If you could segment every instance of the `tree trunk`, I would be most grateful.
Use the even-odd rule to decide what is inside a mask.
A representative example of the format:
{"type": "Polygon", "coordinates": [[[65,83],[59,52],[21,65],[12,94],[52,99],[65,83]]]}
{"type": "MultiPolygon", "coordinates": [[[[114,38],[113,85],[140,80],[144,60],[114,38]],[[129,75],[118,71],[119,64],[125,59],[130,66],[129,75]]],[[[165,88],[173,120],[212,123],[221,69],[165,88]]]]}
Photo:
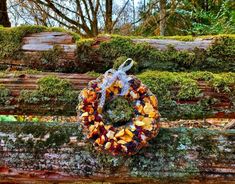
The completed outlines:
{"type": "Polygon", "coordinates": [[[7,3],[6,1],[8,0],[1,0],[0,3],[0,25],[3,25],[5,27],[10,27],[11,25],[11,23],[10,23],[7,11],[7,3]]]}
{"type": "Polygon", "coordinates": [[[161,36],[165,36],[166,22],[166,0],[160,0],[160,34],[161,36]]]}
{"type": "Polygon", "coordinates": [[[99,152],[95,151],[93,146],[88,142],[84,142],[82,131],[82,127],[77,123],[24,123],[14,122],[8,123],[0,122],[0,182],[18,181],[24,183],[30,183],[30,181],[38,181],[46,183],[46,181],[63,182],[61,183],[80,181],[96,181],[122,183],[185,183],[212,183],[216,184],[223,183],[234,183],[235,179],[235,130],[228,130],[224,131],[194,128],[161,128],[157,137],[150,141],[148,147],[144,148],[136,155],[127,157],[123,156],[115,157],[99,152]]]}
{"type": "Polygon", "coordinates": [[[112,32],[112,10],[113,0],[106,0],[106,7],[105,22],[105,32],[111,34],[112,32]]]}

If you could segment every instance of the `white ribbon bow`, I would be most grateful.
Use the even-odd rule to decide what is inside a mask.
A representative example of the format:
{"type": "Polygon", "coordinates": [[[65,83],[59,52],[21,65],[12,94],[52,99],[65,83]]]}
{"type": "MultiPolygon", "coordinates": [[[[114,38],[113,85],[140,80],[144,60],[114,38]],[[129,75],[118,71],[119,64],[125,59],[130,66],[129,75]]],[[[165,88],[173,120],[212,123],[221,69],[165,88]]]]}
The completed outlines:
{"type": "Polygon", "coordinates": [[[130,70],[134,63],[134,61],[130,58],[128,58],[123,64],[119,66],[118,70],[110,69],[109,70],[105,72],[104,76],[104,80],[102,84],[101,85],[101,97],[99,105],[99,107],[103,108],[106,98],[106,89],[110,87],[118,78],[123,86],[120,94],[118,95],[123,96],[128,92],[130,85],[129,87],[129,83],[128,83],[130,79],[126,73],[126,71],[130,70]],[[129,65],[125,66],[128,61],[131,61],[129,65]]]}

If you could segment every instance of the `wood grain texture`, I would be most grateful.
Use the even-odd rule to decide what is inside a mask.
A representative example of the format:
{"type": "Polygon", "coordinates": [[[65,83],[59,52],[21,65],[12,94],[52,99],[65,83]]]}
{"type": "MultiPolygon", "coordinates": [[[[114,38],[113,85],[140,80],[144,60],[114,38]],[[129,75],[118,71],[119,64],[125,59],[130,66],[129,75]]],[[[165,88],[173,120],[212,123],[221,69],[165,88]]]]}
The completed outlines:
{"type": "Polygon", "coordinates": [[[51,123],[0,123],[0,177],[1,181],[14,181],[15,178],[18,181],[39,181],[43,182],[48,181],[103,181],[128,182],[179,183],[235,183],[235,130],[229,130],[224,131],[194,128],[190,129],[186,128],[162,128],[157,137],[150,141],[148,147],[144,148],[136,155],[129,157],[114,157],[95,151],[91,144],[83,139],[80,125],[67,123],[63,124],[51,123]]]}
{"type": "Polygon", "coordinates": [[[40,51],[47,51],[50,49],[54,49],[52,48],[56,45],[59,46],[64,49],[65,52],[75,52],[76,50],[76,46],[75,41],[74,41],[72,36],[66,33],[58,32],[40,32],[42,33],[37,33],[31,34],[23,38],[22,44],[22,50],[25,51],[29,51],[33,52],[40,51]]]}
{"type": "MultiPolygon", "coordinates": [[[[54,97],[50,98],[46,101],[38,101],[31,103],[26,102],[19,99],[22,91],[27,90],[31,91],[32,93],[37,90],[38,86],[37,82],[40,78],[51,75],[60,77],[59,78],[68,80],[71,84],[75,92],[79,92],[83,88],[87,87],[88,82],[96,78],[89,76],[85,74],[68,74],[62,73],[42,72],[38,74],[25,74],[17,75],[12,72],[7,74],[0,77],[0,83],[11,92],[6,99],[7,103],[0,103],[0,114],[13,114],[44,115],[65,115],[72,116],[76,115],[76,104],[78,103],[77,96],[74,100],[73,103],[61,101],[54,97]]],[[[198,81],[198,87],[202,92],[203,95],[197,98],[188,100],[177,100],[176,103],[179,104],[196,104],[200,100],[205,98],[216,99],[216,103],[210,106],[211,114],[204,117],[205,118],[211,117],[214,118],[235,118],[235,108],[233,102],[231,98],[227,93],[219,92],[215,90],[204,81],[198,81]]],[[[177,93],[178,87],[176,86],[171,89],[172,94],[177,93]]]]}
{"type": "Polygon", "coordinates": [[[195,48],[204,49],[204,50],[210,47],[214,42],[214,40],[212,39],[197,39],[193,41],[181,41],[169,39],[132,39],[134,43],[146,43],[150,44],[153,48],[155,48],[159,50],[165,50],[169,47],[167,46],[172,46],[177,50],[194,50],[195,48]]]}

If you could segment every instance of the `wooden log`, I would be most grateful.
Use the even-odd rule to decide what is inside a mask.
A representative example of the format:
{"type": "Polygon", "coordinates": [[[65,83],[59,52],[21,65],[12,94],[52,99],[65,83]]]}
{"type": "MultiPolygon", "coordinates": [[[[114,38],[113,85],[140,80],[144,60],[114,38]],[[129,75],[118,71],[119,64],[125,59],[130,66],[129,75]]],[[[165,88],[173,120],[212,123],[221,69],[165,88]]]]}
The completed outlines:
{"type": "MultiPolygon", "coordinates": [[[[36,33],[28,35],[23,38],[22,43],[21,51],[25,57],[17,60],[11,58],[0,60],[0,64],[7,66],[16,67],[20,67],[18,68],[24,67],[35,68],[38,64],[38,63],[42,63],[41,58],[41,53],[46,51],[50,51],[56,46],[62,47],[63,53],[64,54],[60,54],[57,59],[58,63],[63,63],[62,66],[58,66],[55,68],[62,68],[63,66],[69,68],[69,66],[65,66],[69,61],[75,63],[75,67],[80,65],[81,61],[78,59],[77,55],[82,55],[85,53],[77,53],[77,46],[72,36],[66,33],[58,32],[43,32],[39,33],[36,33]],[[29,61],[31,57],[35,57],[30,64],[29,61]]],[[[197,47],[204,50],[209,48],[213,44],[215,40],[213,38],[209,39],[196,39],[193,41],[181,41],[170,39],[145,39],[147,38],[135,39],[133,37],[132,41],[135,43],[147,43],[158,50],[166,50],[170,44],[178,50],[192,50],[197,47]]],[[[112,39],[110,36],[100,36],[95,38],[91,46],[94,50],[95,49],[99,48],[100,44],[104,42],[109,41],[112,39]]],[[[105,59],[98,55],[93,58],[94,61],[103,63],[105,59]]],[[[37,69],[43,68],[43,69],[47,71],[56,71],[51,69],[46,70],[40,64],[37,69]]],[[[75,69],[79,72],[79,67],[75,69]]],[[[66,68],[63,71],[67,72],[66,68]]],[[[94,56],[89,56],[90,57],[92,58],[94,56]]]]}
{"type": "Polygon", "coordinates": [[[29,51],[34,52],[43,51],[47,51],[51,49],[53,49],[54,46],[60,46],[64,51],[65,52],[74,52],[74,54],[76,50],[76,46],[75,41],[74,41],[72,36],[66,33],[58,32],[42,32],[40,33],[35,33],[27,36],[23,38],[22,45],[22,51],[29,51]]]}
{"type": "Polygon", "coordinates": [[[65,44],[69,44],[74,43],[73,37],[70,35],[66,33],[60,32],[40,32],[42,33],[38,33],[27,35],[27,36],[23,38],[23,44],[33,44],[42,43],[46,43],[51,44],[49,43],[57,44],[61,44],[61,43],[65,44]]]}
{"type": "Polygon", "coordinates": [[[169,39],[132,39],[134,43],[146,43],[150,44],[153,48],[155,48],[159,50],[165,50],[169,47],[167,46],[172,46],[177,50],[193,50],[196,48],[207,50],[205,49],[209,48],[212,44],[213,46],[214,40],[212,39],[196,39],[193,41],[181,41],[169,39]]]}
{"type": "Polygon", "coordinates": [[[80,90],[87,86],[88,82],[94,79],[94,77],[89,76],[85,74],[68,74],[60,73],[40,72],[37,74],[16,74],[12,73],[4,75],[0,78],[0,82],[4,87],[2,90],[4,89],[8,91],[8,95],[6,97],[2,97],[2,101],[0,98],[0,114],[10,114],[21,115],[19,114],[26,115],[24,114],[31,115],[76,115],[75,109],[78,102],[77,98],[80,90]],[[71,96],[67,100],[63,97],[63,93],[61,96],[48,96],[44,93],[41,97],[37,95],[35,96],[29,95],[38,91],[38,85],[37,81],[42,78],[48,76],[56,76],[62,79],[66,79],[72,86],[72,91],[69,89],[64,89],[65,91],[70,92],[71,96]],[[22,99],[22,93],[26,91],[28,92],[28,97],[22,99]]]}
{"type": "MultiPolygon", "coordinates": [[[[29,100],[25,99],[25,96],[22,101],[22,91],[29,91],[32,93],[36,92],[38,88],[38,80],[49,75],[58,76],[59,78],[68,80],[71,84],[74,92],[78,94],[80,90],[87,86],[88,82],[96,78],[89,76],[85,74],[69,74],[61,73],[41,72],[37,74],[19,74],[13,73],[3,74],[3,76],[0,76],[0,83],[8,90],[9,95],[3,98],[3,100],[0,99],[0,114],[11,114],[20,115],[24,114],[33,115],[63,115],[72,116],[76,115],[76,106],[78,102],[76,94],[72,101],[68,101],[60,99],[62,97],[56,96],[51,97],[46,95],[41,98],[29,95],[29,100]]],[[[176,104],[195,104],[202,99],[209,98],[217,101],[209,107],[212,113],[204,116],[204,118],[210,117],[219,118],[235,118],[234,104],[231,98],[227,93],[219,92],[215,90],[204,81],[198,81],[198,88],[201,90],[203,95],[197,98],[188,100],[176,100],[176,104]]],[[[179,89],[177,86],[171,89],[172,94],[176,94],[179,89]]]]}
{"type": "Polygon", "coordinates": [[[140,182],[145,183],[147,182],[160,183],[235,183],[235,130],[215,130],[192,128],[193,129],[183,128],[162,128],[157,137],[150,141],[148,147],[144,148],[136,155],[129,157],[122,156],[116,157],[95,151],[91,144],[87,141],[83,139],[82,128],[79,124],[69,123],[62,124],[52,123],[6,123],[0,122],[0,180],[6,182],[12,182],[16,180],[21,182],[38,181],[44,182],[48,181],[53,182],[97,181],[134,183],[140,182]]]}

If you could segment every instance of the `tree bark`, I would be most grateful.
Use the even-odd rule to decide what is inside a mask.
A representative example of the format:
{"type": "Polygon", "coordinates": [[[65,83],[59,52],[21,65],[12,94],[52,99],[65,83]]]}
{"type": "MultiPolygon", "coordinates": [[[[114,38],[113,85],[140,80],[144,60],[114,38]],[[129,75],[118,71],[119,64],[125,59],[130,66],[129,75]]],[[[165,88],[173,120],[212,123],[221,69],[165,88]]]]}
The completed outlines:
{"type": "Polygon", "coordinates": [[[109,34],[113,33],[112,32],[112,26],[113,28],[112,23],[113,25],[112,18],[112,12],[113,8],[112,10],[113,4],[113,0],[106,0],[106,5],[105,20],[105,32],[109,34]]]}
{"type": "Polygon", "coordinates": [[[10,23],[7,11],[7,0],[1,0],[0,3],[0,25],[1,25],[5,27],[11,27],[11,23],[10,23]]]}
{"type": "Polygon", "coordinates": [[[166,22],[166,0],[160,0],[160,34],[161,36],[165,36],[166,22]]]}
{"type": "Polygon", "coordinates": [[[136,155],[127,157],[123,156],[115,157],[94,150],[93,146],[89,142],[85,140],[82,131],[82,127],[77,123],[66,123],[62,124],[56,123],[28,123],[16,122],[8,123],[0,122],[0,182],[14,181],[18,179],[23,182],[30,181],[50,182],[55,181],[71,181],[96,181],[122,183],[188,183],[212,183],[216,184],[223,183],[235,183],[235,130],[228,130],[224,131],[193,128],[161,128],[157,137],[150,141],[148,147],[144,148],[136,155]]]}

